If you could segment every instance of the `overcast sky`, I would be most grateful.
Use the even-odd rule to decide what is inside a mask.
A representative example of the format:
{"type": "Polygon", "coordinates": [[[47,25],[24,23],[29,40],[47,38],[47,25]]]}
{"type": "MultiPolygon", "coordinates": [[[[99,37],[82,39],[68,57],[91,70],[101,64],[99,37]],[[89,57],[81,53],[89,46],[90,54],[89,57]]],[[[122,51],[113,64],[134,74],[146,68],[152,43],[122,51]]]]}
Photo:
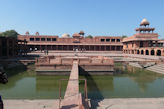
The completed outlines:
{"type": "Polygon", "coordinates": [[[41,34],[46,35],[57,35],[61,36],[64,33],[68,33],[71,35],[76,32],[82,30],[88,35],[98,36],[99,35],[119,36],[126,35],[130,36],[136,33],[135,32],[134,29],[139,26],[142,19],[145,18],[150,22],[150,26],[156,28],[155,32],[159,32],[160,38],[164,38],[164,0],[0,0],[0,32],[7,30],[14,29],[20,34],[25,34],[26,30],[33,34],[37,31],[41,34]]]}

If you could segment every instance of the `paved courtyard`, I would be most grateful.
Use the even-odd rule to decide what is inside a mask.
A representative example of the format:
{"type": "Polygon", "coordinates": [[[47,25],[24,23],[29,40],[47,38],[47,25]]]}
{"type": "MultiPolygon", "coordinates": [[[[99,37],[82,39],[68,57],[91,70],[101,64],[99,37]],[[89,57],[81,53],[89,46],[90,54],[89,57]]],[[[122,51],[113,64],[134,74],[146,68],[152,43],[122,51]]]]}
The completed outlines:
{"type": "Polygon", "coordinates": [[[126,98],[124,99],[106,99],[102,101],[99,102],[99,107],[96,109],[164,109],[164,98],[129,98],[131,99],[126,98]]]}
{"type": "MultiPolygon", "coordinates": [[[[92,108],[95,109],[164,109],[164,98],[133,98],[127,99],[129,98],[125,98],[123,99],[105,99],[101,101],[99,101],[99,107],[92,108]]],[[[5,109],[58,109],[59,104],[58,106],[59,101],[54,99],[55,100],[4,100],[4,105],[5,109]]],[[[97,104],[95,100],[95,105],[97,104]]]]}

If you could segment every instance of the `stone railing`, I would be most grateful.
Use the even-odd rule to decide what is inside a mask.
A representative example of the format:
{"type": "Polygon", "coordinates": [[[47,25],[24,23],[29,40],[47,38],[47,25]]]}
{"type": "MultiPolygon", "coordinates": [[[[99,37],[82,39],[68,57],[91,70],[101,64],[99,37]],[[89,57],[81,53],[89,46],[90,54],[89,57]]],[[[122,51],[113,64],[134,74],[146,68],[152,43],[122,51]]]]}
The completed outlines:
{"type": "Polygon", "coordinates": [[[53,56],[45,56],[47,57],[43,57],[37,58],[35,63],[38,64],[50,64],[50,60],[56,58],[53,56]]]}
{"type": "MultiPolygon", "coordinates": [[[[56,57],[52,56],[49,56],[45,57],[41,57],[37,59],[36,60],[36,64],[41,65],[50,64],[54,65],[52,64],[56,64],[61,65],[59,64],[66,65],[72,65],[74,59],[72,58],[56,57]]],[[[78,60],[77,58],[79,65],[94,65],[92,64],[97,65],[103,65],[103,64],[105,65],[109,64],[107,65],[113,65],[114,63],[113,59],[107,57],[99,56],[97,57],[78,58],[78,60]]]]}

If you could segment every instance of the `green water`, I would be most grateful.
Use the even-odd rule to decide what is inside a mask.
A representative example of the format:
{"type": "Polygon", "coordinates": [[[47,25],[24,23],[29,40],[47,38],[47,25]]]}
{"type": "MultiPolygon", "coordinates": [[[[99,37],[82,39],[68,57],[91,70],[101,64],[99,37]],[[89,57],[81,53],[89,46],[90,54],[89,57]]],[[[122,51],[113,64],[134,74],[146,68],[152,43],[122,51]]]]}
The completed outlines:
{"type": "MultiPolygon", "coordinates": [[[[89,98],[94,99],[115,98],[132,98],[137,97],[141,98],[146,97],[164,97],[164,75],[158,74],[153,72],[147,71],[129,66],[122,65],[120,64],[116,64],[116,68],[121,74],[117,74],[106,76],[80,76],[80,78],[85,78],[87,79],[88,89],[88,94],[89,98]]],[[[14,75],[13,75],[9,77],[9,81],[6,85],[0,84],[0,96],[1,94],[4,99],[58,99],[59,93],[59,80],[62,79],[67,79],[70,77],[66,76],[41,76],[35,75],[34,68],[33,64],[25,71],[21,71],[21,73],[14,75]]],[[[68,82],[64,81],[62,83],[62,95],[63,97],[64,93],[67,83],[68,82]]],[[[80,91],[83,92],[84,86],[84,82],[80,80],[80,91]]],[[[8,73],[15,71],[18,71],[13,69],[8,71],[8,73]]]]}

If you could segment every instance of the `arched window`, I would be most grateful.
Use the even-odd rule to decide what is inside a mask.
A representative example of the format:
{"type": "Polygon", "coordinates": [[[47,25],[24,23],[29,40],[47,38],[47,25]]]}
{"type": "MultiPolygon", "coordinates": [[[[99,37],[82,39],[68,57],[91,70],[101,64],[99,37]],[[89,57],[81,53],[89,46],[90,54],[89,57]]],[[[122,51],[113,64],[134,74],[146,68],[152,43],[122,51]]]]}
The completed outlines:
{"type": "Polygon", "coordinates": [[[146,51],[146,55],[149,55],[149,51],[147,49],[146,51]]]}
{"type": "Polygon", "coordinates": [[[144,54],[144,52],[145,51],[141,50],[141,54],[144,54]]]}
{"type": "Polygon", "coordinates": [[[132,50],[132,54],[134,54],[134,50],[132,50]]]}
{"type": "Polygon", "coordinates": [[[156,53],[157,56],[161,56],[161,50],[157,50],[157,55],[156,53]]]}
{"type": "Polygon", "coordinates": [[[154,55],[155,54],[153,49],[152,51],[151,49],[151,55],[154,55]]]}
{"type": "Polygon", "coordinates": [[[140,52],[141,51],[137,50],[137,54],[140,54],[140,52]]]}

